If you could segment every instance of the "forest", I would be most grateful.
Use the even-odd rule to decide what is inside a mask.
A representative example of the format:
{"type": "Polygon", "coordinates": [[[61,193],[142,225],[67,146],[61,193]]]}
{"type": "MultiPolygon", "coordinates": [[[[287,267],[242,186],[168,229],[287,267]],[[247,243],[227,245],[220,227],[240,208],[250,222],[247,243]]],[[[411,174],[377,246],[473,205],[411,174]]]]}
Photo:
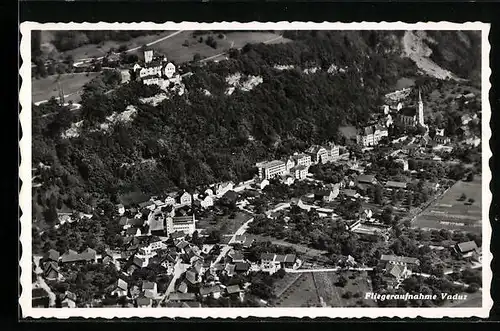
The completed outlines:
{"type": "Polygon", "coordinates": [[[184,80],[188,92],[181,96],[172,95],[155,107],[141,102],[139,98],[152,96],[160,92],[159,88],[134,82],[119,85],[120,79],[115,75],[108,73],[89,82],[83,90],[81,111],[71,111],[53,101],[33,108],[33,167],[37,168],[43,185],[34,189],[34,205],[38,206],[37,218],[48,223],[54,223],[55,211],[63,207],[75,210],[89,212],[101,203],[119,203],[122,193],[141,192],[152,195],[181,188],[191,190],[198,186],[226,180],[240,181],[252,178],[255,174],[254,162],[264,159],[278,158],[305,149],[312,144],[320,144],[339,139],[338,128],[342,125],[361,125],[367,123],[367,113],[376,111],[382,95],[391,90],[399,77],[416,72],[415,64],[393,52],[387,52],[394,40],[393,32],[364,32],[300,31],[286,33],[294,42],[272,45],[258,44],[245,46],[242,50],[231,50],[229,60],[204,65],[192,62],[183,69],[194,74],[184,80]],[[227,75],[238,73],[263,77],[263,83],[246,92],[237,90],[231,95],[225,95],[227,75]],[[138,112],[132,122],[115,123],[109,132],[98,129],[108,115],[122,113],[129,105],[135,106],[138,112]],[[82,121],[84,130],[78,137],[64,138],[60,135],[74,123],[82,121]],[[277,64],[294,64],[296,69],[279,71],[273,67],[277,64]],[[308,76],[300,68],[309,68],[318,65],[322,70],[308,76]],[[326,73],[332,64],[340,68],[346,68],[344,72],[326,73]],[[203,94],[205,88],[211,95],[203,94]]]}

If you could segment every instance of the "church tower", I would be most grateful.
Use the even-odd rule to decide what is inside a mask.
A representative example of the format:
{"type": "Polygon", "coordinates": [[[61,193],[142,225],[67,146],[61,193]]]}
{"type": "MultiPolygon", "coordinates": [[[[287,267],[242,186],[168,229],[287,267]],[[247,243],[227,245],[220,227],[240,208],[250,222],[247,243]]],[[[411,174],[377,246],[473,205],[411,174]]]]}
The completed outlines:
{"type": "Polygon", "coordinates": [[[423,106],[423,101],[422,101],[420,89],[419,88],[419,92],[418,109],[418,124],[419,124],[424,127],[425,127],[424,119],[423,106]]]}

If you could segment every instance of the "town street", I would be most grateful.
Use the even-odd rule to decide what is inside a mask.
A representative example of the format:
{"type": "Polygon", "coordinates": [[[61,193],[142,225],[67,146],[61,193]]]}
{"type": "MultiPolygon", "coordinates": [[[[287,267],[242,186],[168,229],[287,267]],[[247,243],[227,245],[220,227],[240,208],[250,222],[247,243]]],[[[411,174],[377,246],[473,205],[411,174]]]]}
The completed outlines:
{"type": "Polygon", "coordinates": [[[176,280],[185,272],[190,265],[181,263],[179,260],[174,266],[174,270],[173,277],[166,290],[164,295],[163,300],[167,299],[169,294],[174,291],[175,287],[176,280]]]}
{"type": "Polygon", "coordinates": [[[232,248],[229,244],[234,242],[237,235],[241,235],[245,233],[246,229],[248,228],[248,224],[254,220],[254,218],[252,218],[240,226],[237,230],[232,236],[228,244],[222,248],[220,253],[216,259],[212,264],[213,265],[217,264],[231,249],[232,248]]]}
{"type": "Polygon", "coordinates": [[[311,269],[289,269],[287,268],[284,270],[288,273],[299,273],[318,272],[326,272],[347,271],[372,271],[373,269],[372,267],[358,268],[346,268],[337,267],[333,268],[329,268],[311,269]]]}

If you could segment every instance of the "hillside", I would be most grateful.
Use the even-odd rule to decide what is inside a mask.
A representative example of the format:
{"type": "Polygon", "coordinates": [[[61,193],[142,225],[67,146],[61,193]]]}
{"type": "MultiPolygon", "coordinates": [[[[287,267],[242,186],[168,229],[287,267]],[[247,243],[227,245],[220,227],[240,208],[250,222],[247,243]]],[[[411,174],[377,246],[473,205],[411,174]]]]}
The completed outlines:
{"type": "Polygon", "coordinates": [[[401,33],[360,31],[288,31],[282,36],[292,41],[278,44],[247,44],[240,50],[230,49],[227,61],[188,64],[185,68],[194,74],[184,80],[188,92],[182,96],[170,96],[155,106],[143,103],[140,99],[158,94],[158,89],[133,82],[117,86],[117,80],[111,76],[95,79],[85,86],[82,96],[82,111],[70,111],[53,103],[33,107],[33,167],[42,162],[45,166],[40,172],[42,186],[33,190],[36,196],[46,196],[45,192],[52,192],[50,197],[35,202],[45,211],[45,221],[51,222],[55,211],[60,205],[87,211],[101,203],[109,208],[110,203],[118,203],[120,194],[137,191],[154,194],[178,188],[190,189],[223,180],[239,181],[251,178],[255,173],[254,162],[306,149],[310,144],[331,141],[344,143],[338,132],[341,125],[363,125],[368,119],[367,114],[376,111],[382,96],[393,88],[400,77],[417,77],[418,67],[409,59],[401,56],[401,33]],[[106,120],[126,111],[131,106],[138,111],[130,121],[113,123],[105,130],[99,129],[106,120]],[[80,134],[68,139],[62,134],[77,123],[81,126],[80,134]]]}

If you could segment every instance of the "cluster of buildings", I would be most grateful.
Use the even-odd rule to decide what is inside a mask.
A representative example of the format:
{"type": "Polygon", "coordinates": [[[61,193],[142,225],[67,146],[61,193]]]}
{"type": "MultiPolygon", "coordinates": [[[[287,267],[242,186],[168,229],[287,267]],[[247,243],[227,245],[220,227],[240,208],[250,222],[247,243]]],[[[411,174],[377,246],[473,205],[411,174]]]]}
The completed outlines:
{"type": "Polygon", "coordinates": [[[345,153],[341,155],[340,152],[340,146],[333,143],[331,143],[325,146],[314,145],[309,148],[303,153],[297,153],[283,160],[262,161],[256,164],[258,171],[258,176],[260,180],[269,180],[275,178],[279,178],[285,183],[290,184],[294,182],[294,180],[302,180],[307,177],[309,167],[314,164],[323,164],[341,159],[346,157],[345,153]]]}
{"type": "MultiPolygon", "coordinates": [[[[383,105],[383,114],[385,115],[380,118],[378,123],[368,125],[359,129],[356,138],[357,143],[365,147],[376,146],[384,137],[388,137],[388,128],[396,122],[401,124],[405,127],[415,127],[419,126],[424,128],[428,134],[428,127],[425,123],[424,118],[424,107],[420,90],[418,93],[418,101],[416,107],[408,106],[404,106],[400,100],[408,97],[410,89],[404,89],[386,95],[386,99],[390,105],[383,105]]],[[[442,130],[436,133],[434,140],[438,143],[442,144],[448,141],[444,135],[444,131],[442,130]]]]}
{"type": "Polygon", "coordinates": [[[166,90],[170,87],[177,88],[180,95],[183,94],[184,88],[182,84],[182,76],[176,72],[176,68],[174,64],[168,61],[166,57],[153,56],[153,50],[146,50],[144,53],[144,63],[136,63],[133,67],[132,71],[135,75],[136,79],[140,80],[144,85],[158,85],[161,89],[166,90]]]}

